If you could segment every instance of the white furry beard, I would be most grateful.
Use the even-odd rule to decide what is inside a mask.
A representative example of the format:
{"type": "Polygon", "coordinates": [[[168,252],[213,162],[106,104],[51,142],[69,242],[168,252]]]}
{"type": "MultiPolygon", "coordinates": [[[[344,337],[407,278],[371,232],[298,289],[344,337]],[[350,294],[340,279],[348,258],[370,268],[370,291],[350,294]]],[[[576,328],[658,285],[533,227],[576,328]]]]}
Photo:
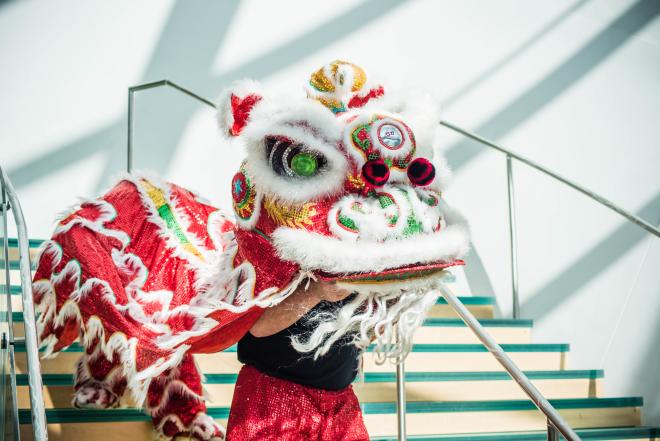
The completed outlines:
{"type": "Polygon", "coordinates": [[[387,359],[397,364],[404,360],[412,348],[413,336],[416,329],[423,323],[428,309],[435,304],[441,292],[433,289],[402,291],[397,290],[383,293],[373,292],[357,293],[354,299],[335,311],[330,312],[324,311],[316,313],[307,319],[307,324],[314,329],[306,339],[295,335],[291,337],[292,346],[300,353],[314,353],[314,360],[325,355],[336,342],[350,333],[355,336],[345,344],[353,344],[361,350],[366,350],[371,344],[375,344],[374,351],[377,364],[383,364],[387,359]]]}

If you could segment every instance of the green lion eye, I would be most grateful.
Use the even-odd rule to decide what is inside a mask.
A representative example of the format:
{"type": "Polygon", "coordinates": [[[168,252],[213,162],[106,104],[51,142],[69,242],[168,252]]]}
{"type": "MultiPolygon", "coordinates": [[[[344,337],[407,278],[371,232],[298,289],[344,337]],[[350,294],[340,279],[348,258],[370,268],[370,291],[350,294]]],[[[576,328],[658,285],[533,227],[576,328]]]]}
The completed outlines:
{"type": "Polygon", "coordinates": [[[317,171],[318,167],[318,162],[316,156],[307,152],[299,152],[292,157],[291,164],[291,168],[296,174],[300,176],[307,177],[311,176],[317,171]]]}

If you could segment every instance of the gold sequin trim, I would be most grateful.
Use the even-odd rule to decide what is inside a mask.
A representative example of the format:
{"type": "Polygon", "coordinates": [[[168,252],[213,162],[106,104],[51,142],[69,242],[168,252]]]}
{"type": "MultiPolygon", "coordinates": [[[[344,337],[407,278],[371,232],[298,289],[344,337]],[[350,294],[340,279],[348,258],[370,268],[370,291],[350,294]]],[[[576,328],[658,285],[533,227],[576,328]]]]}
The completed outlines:
{"type": "Polygon", "coordinates": [[[312,202],[299,205],[286,205],[269,198],[264,198],[264,207],[269,217],[277,224],[293,228],[304,228],[305,225],[314,225],[311,217],[316,214],[315,203],[312,202]]]}

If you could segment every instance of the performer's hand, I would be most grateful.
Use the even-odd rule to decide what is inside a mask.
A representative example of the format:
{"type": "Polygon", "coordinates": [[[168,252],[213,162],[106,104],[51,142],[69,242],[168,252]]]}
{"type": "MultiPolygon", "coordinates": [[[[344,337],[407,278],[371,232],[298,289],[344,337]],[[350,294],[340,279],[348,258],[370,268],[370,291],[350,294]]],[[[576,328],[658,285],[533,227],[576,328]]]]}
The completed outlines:
{"type": "Polygon", "coordinates": [[[336,282],[332,281],[316,281],[310,288],[320,301],[324,300],[330,302],[337,302],[343,300],[351,294],[351,291],[338,287],[336,282]]]}
{"type": "Polygon", "coordinates": [[[249,331],[256,337],[263,337],[268,336],[287,328],[320,302],[323,301],[336,302],[342,300],[352,293],[350,291],[337,287],[335,282],[318,281],[314,282],[310,282],[309,288],[305,289],[306,284],[301,284],[296,291],[280,303],[272,307],[266,308],[259,319],[255,323],[249,331]]]}

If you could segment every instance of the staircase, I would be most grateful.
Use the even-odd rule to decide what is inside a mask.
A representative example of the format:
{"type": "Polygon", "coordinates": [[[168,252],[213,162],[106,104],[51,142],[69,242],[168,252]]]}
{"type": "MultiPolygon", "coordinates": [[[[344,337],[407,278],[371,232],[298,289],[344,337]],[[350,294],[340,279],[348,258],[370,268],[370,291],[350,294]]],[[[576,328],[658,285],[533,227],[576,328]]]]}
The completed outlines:
{"type": "MultiPolygon", "coordinates": [[[[407,431],[409,440],[478,441],[526,441],[547,439],[545,418],[444,301],[439,299],[428,319],[416,335],[413,349],[406,361],[407,431]]],[[[568,363],[569,344],[532,344],[532,320],[494,319],[494,299],[490,297],[461,297],[462,301],[481,323],[584,440],[654,440],[660,436],[660,428],[640,427],[642,401],[640,397],[602,397],[604,371],[600,370],[569,370],[568,363]]],[[[150,418],[138,409],[83,410],[71,408],[73,366],[82,348],[75,344],[53,359],[41,360],[49,436],[53,440],[81,441],[92,440],[152,440],[150,418]]],[[[355,382],[354,387],[362,405],[365,421],[373,440],[395,440],[397,431],[395,373],[392,365],[376,365],[371,354],[367,353],[364,362],[364,378],[355,382]]],[[[205,376],[205,387],[210,398],[209,414],[226,424],[239,365],[233,347],[221,353],[198,355],[196,359],[205,376]]],[[[24,345],[15,344],[19,414],[22,440],[32,440],[24,345]]],[[[10,240],[10,275],[15,337],[23,336],[17,242],[10,240]]],[[[40,240],[30,240],[32,263],[40,240]]]]}

